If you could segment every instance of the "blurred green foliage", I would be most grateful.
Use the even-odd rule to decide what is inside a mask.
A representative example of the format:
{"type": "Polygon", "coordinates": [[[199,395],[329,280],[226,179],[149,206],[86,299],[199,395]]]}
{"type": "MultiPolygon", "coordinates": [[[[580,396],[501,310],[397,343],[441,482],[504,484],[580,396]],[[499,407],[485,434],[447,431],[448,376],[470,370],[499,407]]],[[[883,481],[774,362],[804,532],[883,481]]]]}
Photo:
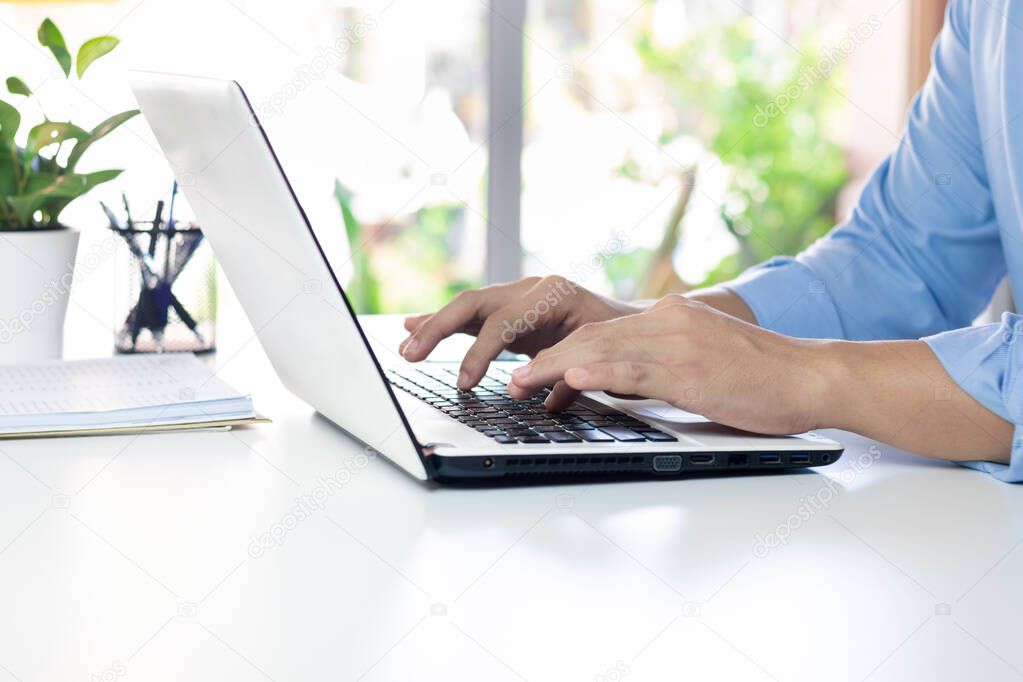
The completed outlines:
{"type": "Polygon", "coordinates": [[[460,291],[481,286],[482,282],[459,277],[452,255],[460,252],[461,242],[464,238],[464,207],[449,205],[425,206],[398,224],[364,225],[357,220],[352,209],[353,194],[339,181],[335,182],[335,192],[342,214],[351,251],[353,274],[345,289],[353,308],[359,314],[405,311],[429,311],[438,309],[460,291]],[[377,277],[377,272],[401,274],[385,278],[377,277]]]}
{"type": "MultiPolygon", "coordinates": [[[[842,150],[829,136],[828,124],[842,99],[835,81],[842,64],[824,59],[826,54],[811,36],[801,41],[796,51],[779,40],[757,38],[755,22],[746,18],[730,24],[710,26],[675,48],[658,46],[647,29],[634,46],[649,76],[661,81],[666,102],[676,114],[674,124],[658,142],[666,145],[680,136],[695,136],[727,167],[731,179],[719,214],[738,242],[738,250],[715,265],[703,281],[684,283],[695,288],[731,279],[750,266],[776,255],[797,253],[834,226],[836,197],[849,178],[842,150]],[[785,110],[769,116],[770,105],[785,103],[785,110]]],[[[481,286],[481,282],[461,279],[453,262],[465,237],[464,209],[456,205],[428,206],[392,225],[362,225],[353,217],[351,193],[338,182],[337,193],[353,255],[354,276],[346,289],[357,312],[364,313],[436,309],[460,290],[481,286]],[[378,272],[396,276],[376,277],[378,272]]],[[[655,257],[654,250],[639,247],[605,260],[605,274],[619,295],[635,292],[655,257]]],[[[622,176],[642,182],[628,162],[617,170],[622,176]]]]}
{"type": "Polygon", "coordinates": [[[711,27],[674,49],[659,48],[647,31],[635,46],[649,73],[663,81],[668,102],[678,114],[677,128],[666,133],[664,144],[679,135],[695,135],[733,172],[720,215],[739,243],[738,252],[723,259],[702,282],[688,283],[699,288],[734,277],[750,266],[779,254],[796,254],[834,225],[835,201],[848,176],[842,150],[828,135],[827,124],[841,98],[833,81],[841,65],[829,60],[812,38],[804,40],[797,51],[777,41],[767,50],[754,34],[755,24],[748,18],[728,25],[711,27]]]}

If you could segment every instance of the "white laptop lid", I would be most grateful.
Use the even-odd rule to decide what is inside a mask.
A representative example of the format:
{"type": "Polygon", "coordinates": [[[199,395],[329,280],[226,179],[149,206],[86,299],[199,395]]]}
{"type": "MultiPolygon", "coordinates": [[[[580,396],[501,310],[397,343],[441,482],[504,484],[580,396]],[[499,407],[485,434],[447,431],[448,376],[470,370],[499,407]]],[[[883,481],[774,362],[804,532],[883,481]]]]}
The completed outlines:
{"type": "Polygon", "coordinates": [[[276,371],[288,388],[325,416],[421,480],[428,478],[417,444],[371,349],[260,126],[241,87],[232,81],[136,71],[131,87],[199,222],[276,371]]]}

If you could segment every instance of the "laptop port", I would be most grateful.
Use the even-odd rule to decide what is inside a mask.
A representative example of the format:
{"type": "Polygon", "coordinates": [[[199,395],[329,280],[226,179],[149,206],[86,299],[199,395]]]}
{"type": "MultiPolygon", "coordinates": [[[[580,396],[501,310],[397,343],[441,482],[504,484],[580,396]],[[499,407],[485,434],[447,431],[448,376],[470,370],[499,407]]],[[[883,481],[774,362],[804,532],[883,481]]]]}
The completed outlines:
{"type": "Polygon", "coordinates": [[[690,456],[690,463],[694,465],[712,465],[715,460],[715,456],[711,454],[701,454],[699,455],[694,455],[690,456]]]}
{"type": "Polygon", "coordinates": [[[776,454],[761,454],[759,457],[759,463],[763,465],[775,465],[781,463],[781,459],[780,455],[776,454]]]}
{"type": "Polygon", "coordinates": [[[729,466],[734,467],[743,467],[748,465],[748,455],[735,453],[728,456],[728,462],[729,466]]]}
{"type": "Polygon", "coordinates": [[[789,459],[790,463],[794,465],[808,465],[810,462],[810,456],[807,454],[792,454],[789,459]]]}
{"type": "Polygon", "coordinates": [[[681,470],[682,466],[682,457],[678,455],[657,455],[652,458],[652,467],[655,472],[676,472],[681,470]]]}
{"type": "Polygon", "coordinates": [[[491,458],[485,458],[482,463],[484,468],[489,469],[493,468],[494,464],[494,460],[491,458]]]}

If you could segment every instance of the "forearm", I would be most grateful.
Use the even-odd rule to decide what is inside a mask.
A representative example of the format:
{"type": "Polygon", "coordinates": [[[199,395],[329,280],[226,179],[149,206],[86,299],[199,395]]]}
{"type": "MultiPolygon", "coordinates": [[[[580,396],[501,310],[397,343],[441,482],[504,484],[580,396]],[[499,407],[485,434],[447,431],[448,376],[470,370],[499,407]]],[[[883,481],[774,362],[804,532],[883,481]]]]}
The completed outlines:
{"type": "Polygon", "coordinates": [[[958,461],[977,460],[1008,462],[1014,426],[974,400],[953,381],[928,346],[922,341],[862,342],[824,341],[809,352],[816,353],[819,382],[816,388],[820,410],[816,420],[818,428],[834,427],[848,430],[917,454],[958,461]]]}

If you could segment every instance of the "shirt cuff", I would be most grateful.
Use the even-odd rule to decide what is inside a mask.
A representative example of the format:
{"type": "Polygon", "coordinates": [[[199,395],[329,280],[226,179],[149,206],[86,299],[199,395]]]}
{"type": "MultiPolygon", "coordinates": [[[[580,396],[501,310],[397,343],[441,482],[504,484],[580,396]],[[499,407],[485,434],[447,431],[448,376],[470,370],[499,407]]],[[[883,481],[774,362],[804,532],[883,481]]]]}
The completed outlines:
{"type": "Polygon", "coordinates": [[[790,257],[777,257],[747,271],[734,280],[722,286],[743,299],[753,313],[760,326],[785,335],[802,338],[844,338],[843,329],[838,314],[822,280],[815,275],[808,267],[790,257]]]}
{"type": "Polygon", "coordinates": [[[1019,380],[1023,373],[1023,316],[1004,312],[1000,323],[964,328],[923,338],[953,380],[972,397],[988,409],[1014,425],[1011,459],[1008,465],[984,461],[964,462],[965,466],[984,471],[1003,481],[1016,483],[1023,482],[1023,383],[1019,380]]]}

